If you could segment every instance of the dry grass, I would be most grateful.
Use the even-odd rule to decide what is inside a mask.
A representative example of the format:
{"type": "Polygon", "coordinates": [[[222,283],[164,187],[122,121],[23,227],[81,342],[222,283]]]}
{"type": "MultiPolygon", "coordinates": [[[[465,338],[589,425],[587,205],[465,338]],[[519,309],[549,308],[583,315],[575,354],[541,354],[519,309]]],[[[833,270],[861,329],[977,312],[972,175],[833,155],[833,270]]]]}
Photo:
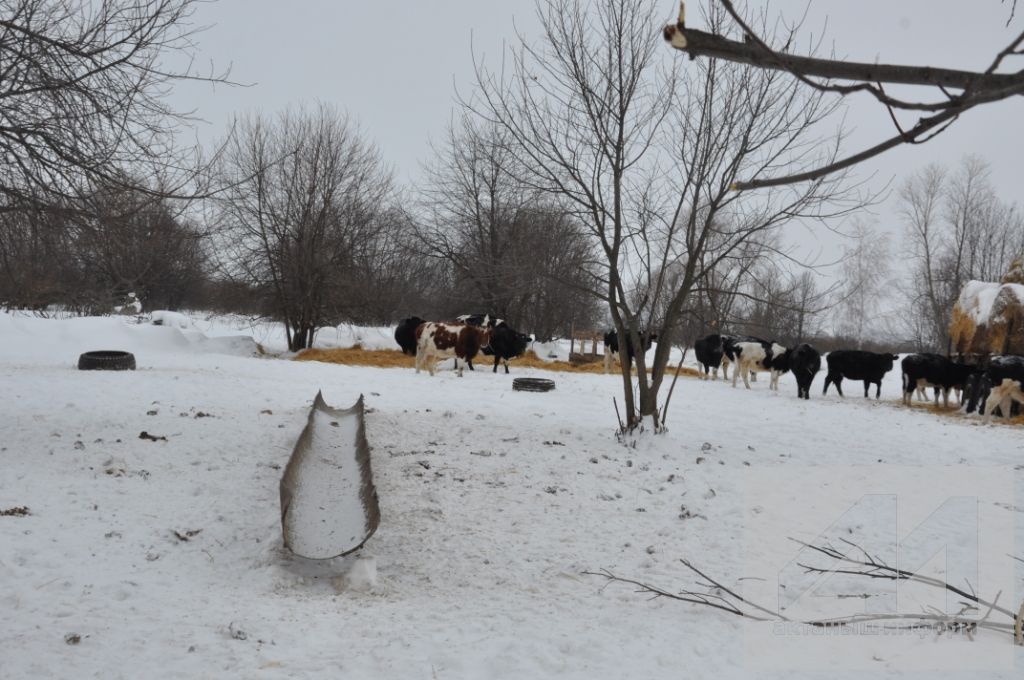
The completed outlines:
{"type": "MultiPolygon", "coordinates": [[[[358,345],[351,348],[327,349],[306,349],[294,358],[299,361],[316,361],[357,366],[369,366],[385,368],[414,368],[415,359],[396,350],[367,350],[358,345]]],[[[546,361],[540,358],[532,350],[511,361],[512,366],[559,372],[593,374],[600,374],[604,372],[603,361],[576,364],[563,361],[546,361]]],[[[492,358],[479,355],[475,361],[475,366],[479,368],[493,366],[492,358]]],[[[698,371],[685,366],[680,373],[685,376],[698,377],[698,371]]],[[[671,366],[666,370],[669,375],[674,374],[675,368],[671,366]]],[[[618,365],[612,371],[617,375],[618,365]]]]}
{"type": "Polygon", "coordinates": [[[321,349],[308,349],[301,352],[294,359],[298,361],[316,361],[357,366],[369,366],[387,368],[413,368],[415,364],[415,358],[396,350],[367,350],[358,345],[351,348],[321,349]]]}

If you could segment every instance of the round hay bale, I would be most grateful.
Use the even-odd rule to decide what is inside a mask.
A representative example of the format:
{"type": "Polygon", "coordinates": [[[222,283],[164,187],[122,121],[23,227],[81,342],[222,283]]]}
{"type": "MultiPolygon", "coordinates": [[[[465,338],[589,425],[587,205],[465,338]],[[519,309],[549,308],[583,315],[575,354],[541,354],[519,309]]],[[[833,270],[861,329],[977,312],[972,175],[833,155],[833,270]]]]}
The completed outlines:
{"type": "Polygon", "coordinates": [[[513,380],[513,390],[518,391],[545,392],[555,389],[555,385],[554,380],[538,378],[517,378],[513,380]]]}

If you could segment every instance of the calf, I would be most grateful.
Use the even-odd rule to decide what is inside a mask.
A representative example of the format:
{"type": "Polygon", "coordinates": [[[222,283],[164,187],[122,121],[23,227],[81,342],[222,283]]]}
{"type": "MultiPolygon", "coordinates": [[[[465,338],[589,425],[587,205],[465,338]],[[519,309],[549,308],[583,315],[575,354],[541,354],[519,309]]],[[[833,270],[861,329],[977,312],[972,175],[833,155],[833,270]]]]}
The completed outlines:
{"type": "Polygon", "coordinates": [[[700,339],[695,342],[694,347],[695,354],[698,361],[703,367],[703,373],[699,376],[705,380],[710,378],[717,381],[719,368],[722,364],[724,356],[724,352],[722,336],[718,334],[712,334],[700,339]]]}
{"type": "Polygon", "coordinates": [[[880,387],[882,379],[885,373],[892,370],[894,361],[898,359],[898,355],[886,353],[878,353],[856,350],[838,350],[829,353],[826,358],[828,369],[824,386],[823,394],[827,394],[828,384],[834,384],[838,393],[842,396],[841,383],[844,378],[864,381],[864,395],[867,399],[870,384],[876,384],[876,400],[880,395],[880,387]]]}
{"type": "Polygon", "coordinates": [[[396,341],[399,345],[403,353],[411,356],[415,356],[417,352],[416,328],[426,321],[417,316],[413,316],[403,320],[397,325],[394,335],[396,341]]]}
{"type": "Polygon", "coordinates": [[[935,404],[938,405],[939,393],[942,392],[944,408],[949,406],[949,392],[953,389],[962,390],[975,369],[964,364],[960,364],[938,354],[930,353],[908,355],[901,361],[903,389],[903,403],[909,406],[915,391],[922,393],[925,387],[932,386],[935,391],[935,404]]]}
{"type": "Polygon", "coordinates": [[[467,324],[426,322],[417,327],[416,332],[417,343],[416,362],[416,372],[426,365],[430,375],[434,375],[436,359],[455,357],[455,369],[460,377],[464,374],[459,362],[460,359],[468,363],[490,339],[491,329],[475,327],[467,324]]]}
{"type": "Polygon", "coordinates": [[[821,366],[821,357],[819,352],[809,344],[803,343],[790,351],[789,365],[798,385],[798,398],[809,399],[809,389],[815,377],[821,366]]]}
{"type": "MultiPolygon", "coordinates": [[[[621,361],[620,355],[620,343],[616,330],[612,330],[605,333],[604,338],[604,369],[605,373],[611,372],[612,360],[621,361]]],[[[649,331],[640,331],[639,335],[641,339],[642,351],[645,352],[649,350],[652,344],[657,338],[657,334],[649,331]]],[[[628,360],[632,362],[635,357],[635,353],[631,338],[627,335],[625,346],[628,360]]]]}
{"type": "Polygon", "coordinates": [[[994,357],[984,371],[973,373],[964,391],[967,397],[966,412],[971,414],[976,410],[987,416],[993,414],[997,407],[1002,415],[1009,418],[1019,408],[1012,402],[1021,401],[1013,398],[1015,393],[1012,383],[1016,383],[1019,388],[1024,388],[1024,357],[1011,355],[994,357]]]}
{"type": "Polygon", "coordinates": [[[522,355],[533,340],[530,336],[518,332],[502,320],[491,332],[489,343],[481,348],[484,355],[494,356],[494,365],[493,372],[497,372],[499,362],[503,362],[506,374],[509,374],[509,360],[522,355]]]}

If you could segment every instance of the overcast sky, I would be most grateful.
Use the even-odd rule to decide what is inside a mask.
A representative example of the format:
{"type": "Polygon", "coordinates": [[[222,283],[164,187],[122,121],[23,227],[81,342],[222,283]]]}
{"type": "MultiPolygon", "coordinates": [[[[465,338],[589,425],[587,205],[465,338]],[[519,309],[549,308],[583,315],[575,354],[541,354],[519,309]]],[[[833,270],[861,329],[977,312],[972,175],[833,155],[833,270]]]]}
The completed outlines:
{"type": "MultiPolygon", "coordinates": [[[[430,157],[430,141],[441,138],[454,106],[454,87],[471,88],[473,51],[493,64],[517,31],[532,39],[538,35],[533,0],[392,0],[388,2],[353,0],[221,0],[199,6],[195,22],[212,26],[199,36],[200,58],[221,67],[231,64],[233,80],[254,84],[247,88],[182,88],[174,97],[182,106],[193,107],[208,122],[199,133],[205,141],[221,136],[233,113],[257,110],[276,112],[292,103],[320,101],[333,103],[355,116],[405,184],[421,179],[420,163],[430,157]]],[[[861,0],[857,2],[778,0],[764,3],[769,14],[798,19],[807,11],[802,37],[825,35],[837,55],[855,60],[897,62],[985,70],[993,57],[1024,25],[1024,6],[1009,28],[1010,0],[861,0]]],[[[857,176],[879,188],[933,161],[953,166],[967,153],[979,154],[991,164],[993,181],[1004,199],[1019,202],[1024,192],[1022,164],[1024,98],[973,109],[951,129],[925,145],[900,148],[858,168],[857,176]]],[[[854,130],[846,149],[850,153],[895,133],[887,112],[865,98],[850,98],[846,121],[854,130]]],[[[892,199],[873,210],[881,228],[899,232],[892,199]]],[[[842,240],[828,234],[791,234],[791,238],[821,240],[810,248],[835,253],[842,240]]],[[[676,0],[664,0],[664,17],[671,19],[677,10],[676,0]]],[[[1024,57],[1008,67],[1024,69],[1024,57]]],[[[689,24],[700,27],[693,10],[689,24]]]]}

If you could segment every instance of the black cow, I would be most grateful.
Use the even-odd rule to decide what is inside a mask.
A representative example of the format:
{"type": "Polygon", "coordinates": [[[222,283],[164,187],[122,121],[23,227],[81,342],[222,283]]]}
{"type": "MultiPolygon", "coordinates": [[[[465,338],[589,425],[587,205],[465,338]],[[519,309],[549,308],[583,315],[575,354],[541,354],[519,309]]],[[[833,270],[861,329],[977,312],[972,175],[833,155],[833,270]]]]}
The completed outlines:
{"type": "MultiPolygon", "coordinates": [[[[606,373],[610,372],[613,359],[622,361],[619,355],[620,349],[620,345],[617,333],[614,329],[605,333],[604,338],[604,369],[606,373]]],[[[644,352],[649,350],[653,342],[657,340],[657,334],[649,331],[641,331],[640,334],[642,347],[644,352]]],[[[628,358],[631,362],[635,357],[635,352],[632,343],[631,338],[627,336],[626,348],[628,358]]]]}
{"type": "Polygon", "coordinates": [[[793,373],[798,386],[798,398],[809,399],[809,390],[814,378],[821,367],[821,355],[816,349],[807,343],[803,343],[792,349],[786,351],[789,355],[789,368],[793,373]]]}
{"type": "Polygon", "coordinates": [[[694,348],[695,354],[698,361],[703,367],[703,373],[700,377],[705,380],[708,379],[710,373],[711,379],[717,380],[719,367],[721,366],[724,354],[724,350],[722,336],[718,334],[712,334],[695,341],[694,348]]]}
{"type": "Polygon", "coordinates": [[[1024,356],[1009,355],[994,357],[984,371],[975,372],[970,378],[965,389],[966,403],[966,413],[972,413],[976,410],[985,415],[990,415],[998,408],[1002,416],[1016,415],[1019,411],[1019,405],[1013,397],[1014,388],[1019,392],[1024,390],[1024,356]],[[992,404],[988,403],[993,391],[998,391],[997,397],[992,404]]]}
{"type": "Polygon", "coordinates": [[[867,398],[870,384],[874,383],[876,387],[876,399],[880,397],[880,388],[882,379],[885,373],[892,370],[894,361],[898,359],[898,355],[886,353],[878,353],[856,350],[836,350],[828,354],[826,358],[828,369],[824,386],[823,394],[827,394],[828,384],[834,384],[838,393],[842,396],[841,383],[843,378],[854,380],[863,380],[865,396],[867,398]]]}
{"type": "Polygon", "coordinates": [[[417,342],[415,332],[416,328],[426,321],[419,317],[414,316],[403,320],[397,325],[394,336],[396,341],[401,348],[403,353],[412,356],[416,356],[417,342]]]}
{"type": "Polygon", "coordinates": [[[493,372],[497,372],[499,362],[503,362],[506,374],[509,374],[509,360],[522,355],[533,340],[530,336],[518,332],[502,320],[492,331],[489,344],[481,349],[484,355],[494,356],[494,365],[493,372]]]}
{"type": "Polygon", "coordinates": [[[951,389],[963,390],[970,376],[977,370],[969,365],[957,363],[941,355],[932,353],[922,353],[907,356],[901,361],[903,390],[903,404],[910,406],[912,394],[917,390],[930,386],[935,389],[935,402],[937,406],[940,390],[943,396],[943,405],[948,408],[949,404],[949,393],[951,389]]]}

